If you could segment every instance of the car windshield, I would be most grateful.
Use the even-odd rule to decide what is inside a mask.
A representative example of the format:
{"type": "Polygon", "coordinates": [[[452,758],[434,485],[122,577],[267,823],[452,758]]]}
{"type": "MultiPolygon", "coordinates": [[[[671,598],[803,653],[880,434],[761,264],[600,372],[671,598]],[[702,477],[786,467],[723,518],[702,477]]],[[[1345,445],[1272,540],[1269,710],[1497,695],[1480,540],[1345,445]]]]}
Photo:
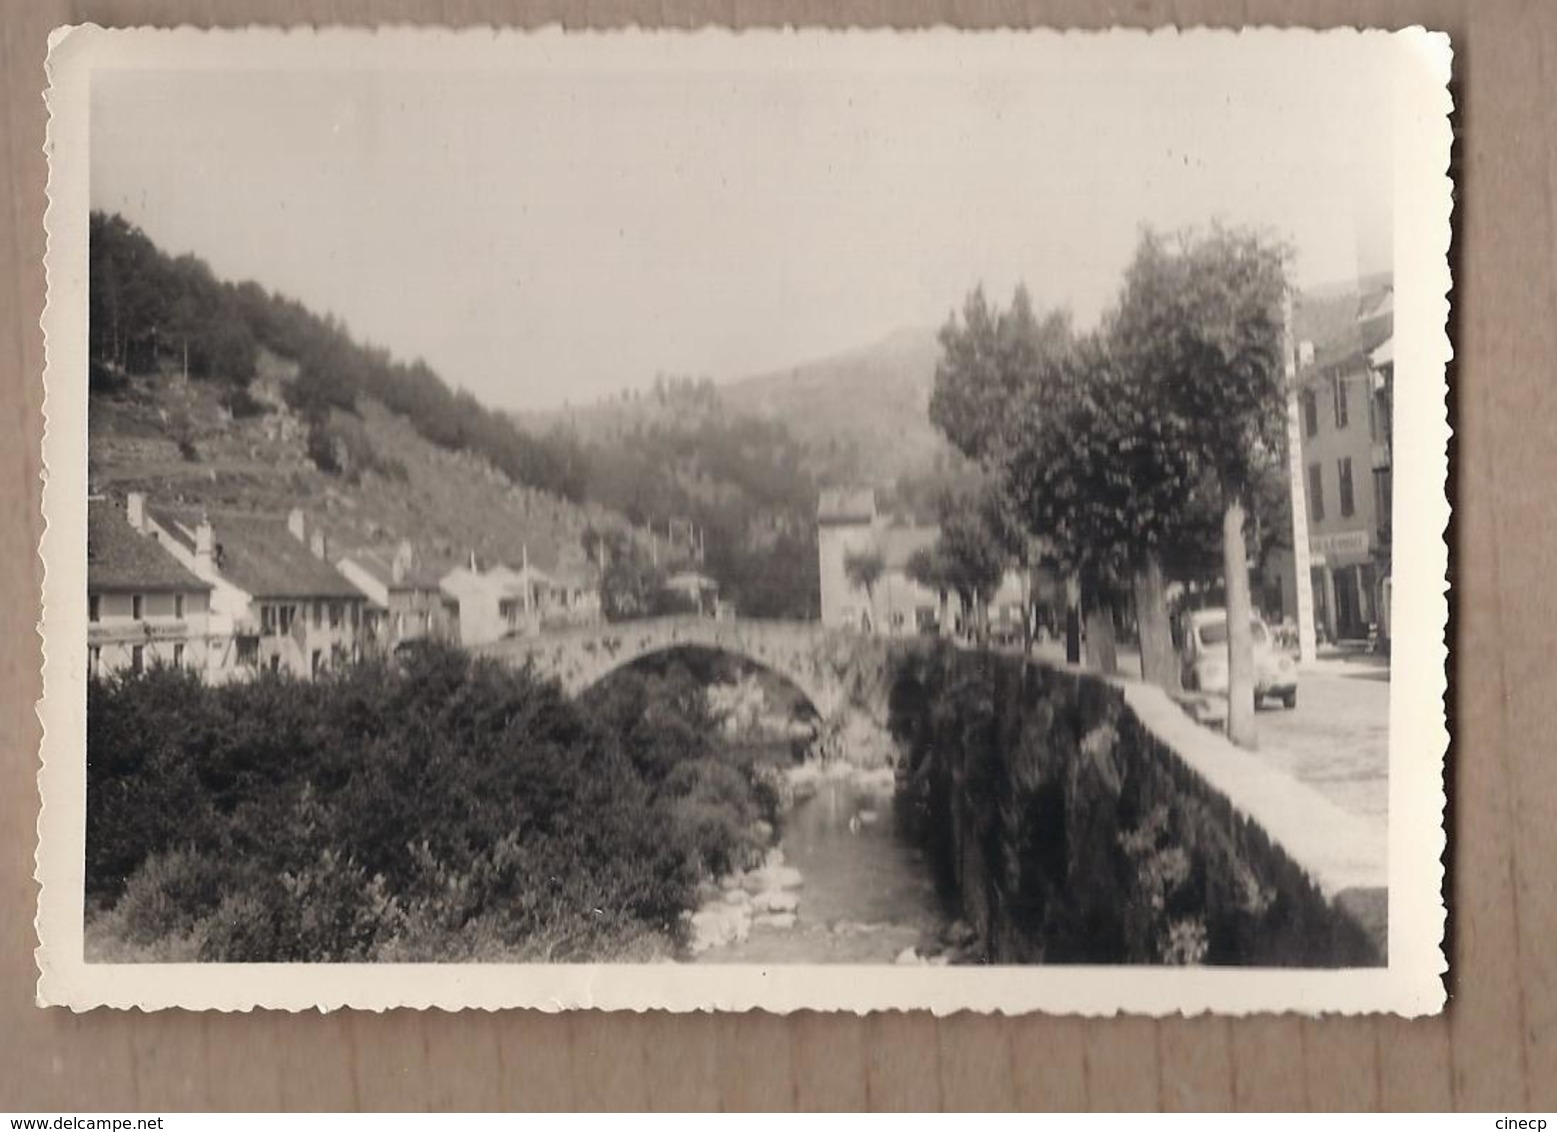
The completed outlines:
{"type": "MultiPolygon", "coordinates": [[[[1223,619],[1203,621],[1198,630],[1201,643],[1208,646],[1225,644],[1227,640],[1227,622],[1223,619]]],[[[1265,644],[1268,640],[1267,629],[1263,622],[1256,618],[1251,618],[1251,635],[1254,644],[1265,644]]]]}

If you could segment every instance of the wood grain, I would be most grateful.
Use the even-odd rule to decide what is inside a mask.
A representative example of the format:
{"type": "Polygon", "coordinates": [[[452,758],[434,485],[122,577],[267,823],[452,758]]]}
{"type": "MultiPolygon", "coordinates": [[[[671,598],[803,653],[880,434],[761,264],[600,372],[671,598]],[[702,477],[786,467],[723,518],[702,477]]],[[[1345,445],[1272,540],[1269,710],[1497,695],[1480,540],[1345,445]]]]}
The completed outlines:
{"type": "MultiPolygon", "coordinates": [[[[1029,23],[1425,23],[1454,35],[1463,141],[1456,296],[1458,376],[1452,395],[1456,475],[1452,1003],[1444,1017],[1407,1023],[1395,1019],[1097,1020],[887,1014],[875,1017],[474,1014],[212,1015],[42,1011],[32,1006],[32,913],[38,675],[38,490],[42,352],[43,60],[46,32],[57,23],[213,23],[213,2],[53,3],[10,4],[0,25],[1,154],[8,192],[0,226],[0,522],[9,536],[0,559],[0,842],[0,964],[0,1108],[80,1111],[221,1108],[935,1108],[1277,1107],[1551,1109],[1557,1106],[1557,780],[1557,699],[1550,692],[1550,642],[1557,637],[1557,593],[1547,580],[1557,553],[1557,382],[1557,228],[1553,202],[1557,181],[1557,7],[1527,2],[1110,3],[961,3],[921,0],[889,8],[898,22],[1029,23]]],[[[222,23],[522,22],[698,24],[707,21],[881,22],[886,3],[643,3],[327,2],[222,4],[222,23]]]]}

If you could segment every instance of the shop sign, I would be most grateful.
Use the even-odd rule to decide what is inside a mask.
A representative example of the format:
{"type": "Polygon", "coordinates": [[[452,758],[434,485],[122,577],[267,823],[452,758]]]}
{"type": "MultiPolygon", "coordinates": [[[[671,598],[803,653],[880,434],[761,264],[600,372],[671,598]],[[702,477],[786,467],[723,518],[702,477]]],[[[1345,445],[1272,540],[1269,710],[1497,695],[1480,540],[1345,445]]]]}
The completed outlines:
{"type": "Polygon", "coordinates": [[[1371,535],[1366,529],[1310,536],[1310,558],[1326,560],[1365,557],[1371,552],[1371,535]]]}

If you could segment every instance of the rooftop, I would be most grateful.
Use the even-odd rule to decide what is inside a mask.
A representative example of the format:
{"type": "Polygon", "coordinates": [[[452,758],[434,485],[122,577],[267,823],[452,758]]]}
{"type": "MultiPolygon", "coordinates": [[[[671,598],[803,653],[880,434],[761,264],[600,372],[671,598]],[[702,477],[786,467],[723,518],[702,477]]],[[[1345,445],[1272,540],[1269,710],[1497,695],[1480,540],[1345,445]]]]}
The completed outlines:
{"type": "Polygon", "coordinates": [[[88,509],[87,557],[89,592],[181,592],[210,590],[211,586],[185,567],[154,540],[130,527],[124,511],[117,505],[106,500],[89,502],[88,509]]]}
{"type": "MultiPolygon", "coordinates": [[[[1314,359],[1300,370],[1300,380],[1310,380],[1334,369],[1367,367],[1370,363],[1370,356],[1393,337],[1393,313],[1392,290],[1387,286],[1362,295],[1352,297],[1347,304],[1351,316],[1345,321],[1328,324],[1326,336],[1309,339],[1315,342],[1314,359]]],[[[1301,327],[1302,321],[1295,313],[1294,322],[1301,327]]]]}
{"type": "Polygon", "coordinates": [[[400,581],[394,580],[394,561],[397,553],[396,548],[366,547],[351,550],[337,556],[337,561],[349,558],[371,576],[391,590],[438,590],[444,571],[437,570],[418,556],[413,556],[409,568],[405,570],[400,581]]]}
{"type": "MultiPolygon", "coordinates": [[[[207,516],[213,528],[213,545],[217,554],[216,566],[223,578],[256,598],[337,598],[364,599],[364,595],[329,563],[315,556],[308,547],[291,533],[285,516],[237,512],[212,512],[207,516]]],[[[195,545],[195,532],[203,516],[196,509],[149,505],[147,514],[191,551],[195,545]]]]}

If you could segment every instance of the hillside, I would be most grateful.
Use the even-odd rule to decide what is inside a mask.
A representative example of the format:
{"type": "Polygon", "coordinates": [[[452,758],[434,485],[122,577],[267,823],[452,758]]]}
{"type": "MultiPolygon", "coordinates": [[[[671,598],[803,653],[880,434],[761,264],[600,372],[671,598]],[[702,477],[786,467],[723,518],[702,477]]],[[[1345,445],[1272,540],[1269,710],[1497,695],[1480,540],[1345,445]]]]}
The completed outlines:
{"type": "Polygon", "coordinates": [[[337,548],[410,538],[435,565],[451,565],[474,552],[484,559],[517,563],[525,552],[542,569],[581,552],[584,529],[621,527],[618,516],[514,483],[479,455],[442,448],[424,439],[407,419],[368,397],[358,397],[355,411],[330,410],[327,427],[340,471],[322,472],[309,453],[310,423],[280,395],[291,366],[274,356],[261,355],[250,415],[238,416],[223,405],[230,392],[220,383],[183,379],[175,372],[132,377],[113,393],[94,390],[89,397],[89,481],[92,491],[116,494],[139,489],[156,500],[224,508],[283,512],[300,505],[322,524],[337,548]]]}
{"type": "Polygon", "coordinates": [[[929,421],[928,407],[940,350],[934,329],[904,329],[878,342],[845,353],[720,385],[720,397],[730,410],[782,423],[811,453],[821,472],[837,482],[864,482],[884,486],[903,476],[923,473],[948,456],[952,449],[929,421]]]}

